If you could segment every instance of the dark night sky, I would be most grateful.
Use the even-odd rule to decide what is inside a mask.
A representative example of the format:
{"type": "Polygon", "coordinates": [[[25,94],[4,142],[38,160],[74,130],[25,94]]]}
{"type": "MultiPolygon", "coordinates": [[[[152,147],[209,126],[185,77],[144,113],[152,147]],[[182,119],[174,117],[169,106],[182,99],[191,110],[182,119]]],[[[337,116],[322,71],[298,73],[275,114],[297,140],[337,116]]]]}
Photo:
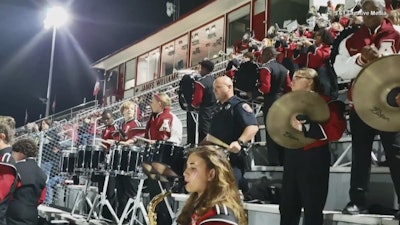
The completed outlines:
{"type": "MultiPolygon", "coordinates": [[[[167,16],[165,8],[166,0],[64,0],[1,0],[0,7],[0,115],[10,115],[15,117],[19,126],[23,125],[26,108],[28,111],[29,121],[37,120],[40,114],[45,115],[45,105],[38,98],[46,98],[50,59],[52,31],[43,29],[43,21],[48,2],[67,4],[71,19],[69,25],[58,30],[56,39],[51,102],[56,95],[56,113],[82,102],[85,97],[89,101],[95,99],[92,95],[96,74],[91,71],[90,64],[95,61],[157,30],[168,23],[172,22],[172,18],[167,16]]],[[[207,0],[181,0],[180,16],[207,2],[207,0]]]]}

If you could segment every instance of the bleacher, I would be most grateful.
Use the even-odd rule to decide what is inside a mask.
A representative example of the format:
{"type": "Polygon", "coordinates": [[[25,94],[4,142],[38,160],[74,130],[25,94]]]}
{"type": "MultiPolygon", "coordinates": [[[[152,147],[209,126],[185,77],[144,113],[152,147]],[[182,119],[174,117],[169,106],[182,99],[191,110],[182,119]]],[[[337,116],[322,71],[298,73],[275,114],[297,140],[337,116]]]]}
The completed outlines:
{"type": "MultiPolygon", "coordinates": [[[[68,171],[60,171],[63,160],[68,159],[68,155],[75,154],[82,145],[98,145],[99,135],[103,127],[98,123],[101,113],[105,110],[111,110],[115,119],[119,121],[122,117],[119,111],[122,101],[103,106],[97,104],[93,106],[80,108],[76,110],[70,110],[71,114],[59,116],[55,115],[51,117],[56,122],[48,131],[37,133],[23,132],[24,128],[19,128],[20,133],[25,133],[16,138],[31,136],[38,138],[40,149],[38,163],[44,168],[45,162],[52,161],[57,162],[59,180],[52,190],[48,192],[50,196],[46,204],[63,207],[67,206],[65,194],[68,188],[64,181],[72,179],[75,173],[68,171]],[[52,141],[45,137],[52,133],[56,133],[60,140],[52,141]],[[51,154],[54,149],[59,154],[51,154]],[[92,120],[85,124],[84,119],[92,120]]],[[[391,224],[392,216],[388,216],[370,219],[358,219],[354,217],[342,215],[337,211],[347,203],[348,199],[347,195],[350,178],[350,167],[351,157],[349,153],[351,146],[349,142],[349,135],[345,134],[342,140],[331,144],[332,154],[334,155],[332,165],[328,200],[326,209],[330,211],[325,214],[326,224],[391,224]]],[[[177,73],[169,75],[172,79],[166,77],[160,78],[160,84],[155,88],[142,91],[145,84],[133,89],[133,96],[123,100],[137,102],[141,113],[137,117],[144,127],[151,112],[149,105],[153,93],[164,92],[168,94],[172,100],[171,111],[182,121],[184,132],[183,143],[186,143],[186,112],[180,108],[176,91],[183,73],[177,73]]],[[[372,190],[376,191],[379,195],[373,195],[374,200],[379,198],[380,194],[386,194],[383,197],[385,206],[394,207],[395,201],[390,202],[395,196],[394,192],[390,185],[391,181],[388,170],[378,170],[374,168],[372,175],[372,190]]],[[[276,205],[246,204],[245,205],[249,213],[249,224],[260,224],[259,221],[271,221],[267,224],[276,224],[279,213],[276,205]]],[[[266,176],[271,179],[280,178],[282,174],[282,167],[270,167],[263,163],[256,165],[254,158],[259,157],[255,154],[252,163],[252,169],[246,173],[246,178],[253,182],[262,176],[266,176]]],[[[224,75],[227,62],[226,60],[215,64],[214,76],[224,75]]],[[[259,105],[253,105],[257,111],[261,129],[265,129],[260,111],[259,105]]],[[[380,143],[376,142],[373,147],[379,155],[381,151],[380,143]]],[[[85,176],[79,176],[79,183],[83,184],[90,179],[85,176]]],[[[261,150],[257,154],[262,154],[265,150],[262,143],[257,143],[261,150]]],[[[189,68],[186,72],[196,68],[189,68]]],[[[263,131],[260,136],[264,136],[263,131]]],[[[220,58],[216,60],[224,60],[220,58]]]]}

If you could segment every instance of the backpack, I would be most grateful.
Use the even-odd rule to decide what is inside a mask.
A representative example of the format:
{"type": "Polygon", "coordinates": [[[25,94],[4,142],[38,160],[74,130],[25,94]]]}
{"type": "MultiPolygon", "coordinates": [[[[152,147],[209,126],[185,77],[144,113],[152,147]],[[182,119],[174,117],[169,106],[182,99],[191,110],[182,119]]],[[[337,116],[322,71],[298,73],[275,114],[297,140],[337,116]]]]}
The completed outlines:
{"type": "Polygon", "coordinates": [[[182,77],[182,78],[179,84],[179,86],[177,92],[178,96],[179,104],[182,109],[186,111],[191,111],[193,110],[191,106],[193,94],[194,92],[194,85],[195,81],[199,79],[201,75],[197,74],[187,74],[182,77]]]}
{"type": "Polygon", "coordinates": [[[281,193],[282,181],[280,180],[272,180],[268,179],[265,175],[254,182],[248,192],[244,194],[244,201],[249,202],[257,203],[261,203],[266,204],[264,203],[273,204],[279,204],[281,197],[281,193]]]}
{"type": "Polygon", "coordinates": [[[258,88],[259,74],[259,68],[257,64],[253,62],[250,61],[248,62],[241,63],[239,69],[235,72],[234,81],[234,87],[241,90],[241,91],[250,92],[254,91],[258,88]]]}

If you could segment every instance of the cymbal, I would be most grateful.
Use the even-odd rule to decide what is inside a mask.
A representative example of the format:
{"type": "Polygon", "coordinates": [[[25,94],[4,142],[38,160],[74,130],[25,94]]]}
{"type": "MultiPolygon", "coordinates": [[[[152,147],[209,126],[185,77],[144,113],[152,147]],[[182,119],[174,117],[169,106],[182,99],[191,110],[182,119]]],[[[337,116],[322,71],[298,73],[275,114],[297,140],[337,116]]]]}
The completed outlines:
{"type": "Polygon", "coordinates": [[[389,56],[385,56],[373,62],[361,70],[354,82],[352,92],[353,102],[356,112],[365,123],[377,130],[391,132],[400,131],[400,109],[395,102],[395,98],[398,93],[400,93],[400,73],[399,69],[400,55],[391,55],[389,56]]]}
{"type": "Polygon", "coordinates": [[[306,115],[314,122],[326,122],[329,118],[330,114],[328,106],[324,99],[320,97],[320,95],[314,92],[306,91],[294,91],[284,95],[274,102],[268,112],[266,120],[266,126],[268,133],[275,142],[279,145],[289,149],[294,149],[301,148],[316,141],[313,139],[305,137],[303,132],[297,130],[292,127],[290,121],[292,117],[298,114],[306,115]]]}

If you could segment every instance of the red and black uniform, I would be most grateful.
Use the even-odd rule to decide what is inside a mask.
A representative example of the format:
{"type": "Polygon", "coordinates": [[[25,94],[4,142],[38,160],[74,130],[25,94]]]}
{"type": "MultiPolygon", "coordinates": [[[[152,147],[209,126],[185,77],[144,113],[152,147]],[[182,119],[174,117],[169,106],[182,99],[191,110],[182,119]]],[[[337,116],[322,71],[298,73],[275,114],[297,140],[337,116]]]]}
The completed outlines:
{"type": "Polygon", "coordinates": [[[244,51],[248,51],[248,50],[250,46],[248,40],[247,42],[242,40],[237,40],[236,42],[235,40],[234,47],[234,52],[237,53],[242,53],[244,51]]]}
{"type": "Polygon", "coordinates": [[[321,124],[309,121],[302,125],[303,131],[306,137],[317,139],[316,141],[300,149],[286,149],[285,154],[284,167],[280,208],[281,218],[281,225],[286,225],[299,224],[302,206],[304,209],[304,217],[305,225],[323,224],[323,210],[326,200],[328,191],[330,160],[329,141],[336,141],[340,139],[346,127],[346,121],[343,114],[344,104],[338,101],[331,101],[329,97],[322,96],[328,104],[330,112],[330,116],[328,121],[321,124]]]}
{"type": "Polygon", "coordinates": [[[12,147],[7,147],[0,150],[0,162],[6,163],[10,163],[12,164],[14,163],[14,159],[13,159],[11,154],[12,152],[12,147]]]}
{"type": "MultiPolygon", "coordinates": [[[[194,91],[193,96],[192,105],[194,108],[198,108],[199,112],[198,113],[198,128],[199,142],[204,139],[209,130],[213,111],[215,106],[216,101],[215,96],[213,92],[213,86],[214,78],[210,73],[198,79],[195,83],[194,91]]],[[[194,144],[196,143],[191,143],[194,144]]]]}
{"type": "MultiPolygon", "coordinates": [[[[364,123],[355,111],[351,109],[350,116],[350,128],[352,132],[352,161],[350,191],[350,202],[348,206],[352,205],[356,205],[359,209],[366,208],[367,204],[366,199],[366,192],[368,191],[371,163],[371,155],[372,145],[375,136],[379,134],[384,150],[397,196],[400,196],[400,158],[398,157],[400,150],[400,137],[399,132],[385,132],[377,130],[364,123]]],[[[399,52],[400,48],[400,35],[393,27],[391,23],[388,19],[384,19],[379,27],[375,30],[369,30],[366,26],[356,27],[352,29],[346,30],[339,35],[333,44],[332,55],[332,63],[337,76],[347,79],[354,79],[365,65],[361,58],[361,49],[365,46],[374,44],[378,50],[380,54],[385,55],[395,54],[399,52]]],[[[351,99],[351,88],[348,95],[350,101],[351,99]]],[[[376,76],[383,76],[383,74],[376,74],[376,76]]],[[[398,200],[400,204],[400,198],[398,200]]]]}
{"type": "Polygon", "coordinates": [[[7,225],[16,225],[23,224],[30,225],[37,225],[38,213],[37,206],[43,202],[45,198],[46,190],[46,184],[47,176],[37,164],[33,158],[28,158],[17,162],[15,164],[20,180],[18,181],[17,188],[14,193],[9,203],[7,214],[7,225]]]}
{"type": "Polygon", "coordinates": [[[17,174],[16,168],[12,164],[0,162],[0,225],[6,225],[6,214],[9,201],[16,187],[18,179],[17,174]]]}
{"type": "Polygon", "coordinates": [[[120,137],[121,140],[124,141],[131,139],[136,136],[144,133],[144,131],[141,131],[136,128],[140,127],[140,123],[135,119],[132,119],[128,121],[124,121],[121,125],[121,129],[126,136],[124,137],[120,137]]]}
{"type": "MultiPolygon", "coordinates": [[[[107,140],[114,140],[119,141],[118,126],[115,124],[110,124],[112,125],[107,125],[103,130],[101,135],[102,139],[107,140]]],[[[107,147],[105,150],[108,153],[110,149],[110,144],[106,143],[103,144],[107,147]]]]}
{"type": "MultiPolygon", "coordinates": [[[[106,125],[101,134],[101,138],[105,140],[112,140],[119,141],[118,126],[118,125],[114,123],[110,125],[106,125]]],[[[116,185],[116,181],[115,176],[110,176],[106,192],[106,197],[114,208],[116,207],[116,195],[115,191],[116,185]]],[[[93,174],[92,177],[92,181],[97,182],[98,184],[98,191],[99,193],[103,192],[104,185],[105,179],[105,175],[99,174],[93,174]]],[[[104,207],[103,210],[102,215],[103,217],[108,219],[113,220],[112,214],[109,211],[107,207],[104,207]]],[[[102,150],[104,150],[106,155],[110,153],[111,149],[111,145],[107,143],[102,143],[107,147],[102,150]]],[[[111,164],[110,167],[112,166],[111,164]]]]}
{"type": "MultiPolygon", "coordinates": [[[[279,63],[274,59],[272,59],[261,66],[259,71],[260,79],[260,83],[259,92],[263,93],[264,99],[264,104],[263,111],[264,123],[265,125],[267,115],[270,108],[275,101],[281,96],[285,93],[291,91],[291,81],[290,77],[289,72],[284,66],[279,63]]],[[[271,166],[275,166],[282,165],[283,161],[283,148],[277,144],[272,139],[266,131],[267,149],[268,147],[267,156],[268,160],[271,166]]]]}
{"type": "Polygon", "coordinates": [[[237,220],[234,215],[232,210],[224,205],[221,206],[217,205],[216,206],[210,209],[204,214],[201,216],[199,216],[195,214],[192,215],[191,220],[192,220],[190,224],[187,225],[236,225],[238,224],[237,220]]]}
{"type": "Polygon", "coordinates": [[[297,49],[294,56],[295,58],[294,62],[298,64],[300,69],[304,67],[315,69],[317,71],[319,79],[322,85],[324,90],[323,94],[336,98],[338,97],[337,76],[332,72],[330,64],[328,64],[330,58],[331,52],[331,45],[323,43],[318,46],[313,45],[309,46],[306,53],[301,53],[297,49]]]}
{"type": "Polygon", "coordinates": [[[297,44],[293,42],[289,42],[285,39],[282,39],[275,42],[275,47],[277,51],[281,53],[282,54],[277,55],[277,56],[276,60],[289,70],[290,76],[292,79],[294,72],[298,69],[298,65],[294,62],[293,57],[294,59],[294,53],[297,47],[297,44]]]}
{"type": "MultiPolygon", "coordinates": [[[[173,120],[173,116],[170,111],[170,108],[165,107],[162,112],[158,113],[153,113],[148,121],[146,125],[146,129],[145,138],[152,140],[162,141],[166,141],[171,137],[172,133],[173,125],[174,121],[173,120]]],[[[169,214],[165,201],[162,201],[156,209],[157,217],[157,224],[172,224],[172,220],[169,214]]],[[[161,192],[158,181],[150,179],[146,181],[150,196],[151,200],[153,198],[161,192]]]]}
{"type": "Polygon", "coordinates": [[[300,67],[305,67],[312,68],[316,70],[321,67],[329,60],[331,51],[330,46],[331,45],[324,44],[318,45],[320,46],[311,45],[308,49],[307,53],[301,53],[297,50],[294,55],[294,62],[298,64],[299,64],[300,67]]]}
{"type": "Polygon", "coordinates": [[[170,112],[170,108],[166,107],[167,108],[164,108],[162,112],[158,113],[153,113],[150,118],[146,125],[146,129],[145,138],[152,140],[159,140],[161,141],[169,139],[171,136],[172,127],[173,121],[173,116],[170,112]]]}
{"type": "MultiPolygon", "coordinates": [[[[140,180],[134,179],[130,176],[121,175],[117,175],[116,182],[118,205],[117,216],[121,216],[126,205],[129,199],[135,197],[137,193],[139,182],[140,180]]],[[[119,141],[126,141],[132,138],[140,133],[136,128],[140,125],[139,122],[134,119],[130,119],[132,120],[124,121],[118,129],[120,129],[119,136],[119,141]]],[[[120,157],[129,157],[122,154],[120,157]]],[[[127,145],[125,148],[130,148],[127,145]]],[[[124,146],[122,151],[124,152],[124,146]]]]}

